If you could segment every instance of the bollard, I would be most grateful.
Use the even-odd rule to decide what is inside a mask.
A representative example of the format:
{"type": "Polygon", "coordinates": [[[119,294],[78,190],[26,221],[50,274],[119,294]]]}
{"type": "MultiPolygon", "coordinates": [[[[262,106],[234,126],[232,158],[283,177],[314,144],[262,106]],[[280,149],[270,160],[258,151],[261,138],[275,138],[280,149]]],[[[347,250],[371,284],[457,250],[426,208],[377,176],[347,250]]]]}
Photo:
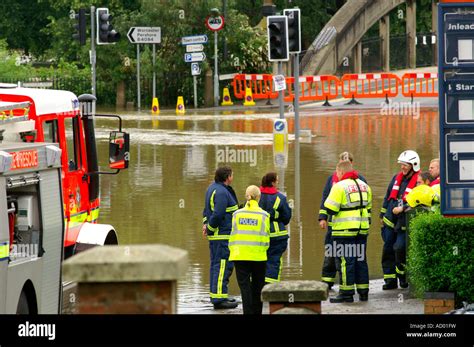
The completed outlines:
{"type": "Polygon", "coordinates": [[[283,314],[287,313],[294,314],[306,314],[310,313],[315,314],[321,314],[321,301],[327,300],[328,296],[328,285],[319,281],[300,280],[302,281],[285,281],[269,284],[264,287],[262,291],[261,298],[263,302],[269,302],[270,314],[283,314]]]}
{"type": "Polygon", "coordinates": [[[185,114],[185,108],[184,101],[182,96],[178,96],[177,104],[176,109],[176,114],[185,114]]]}
{"type": "Polygon", "coordinates": [[[245,90],[244,106],[255,106],[255,103],[253,99],[252,89],[247,87],[245,90]]]}
{"type": "Polygon", "coordinates": [[[110,246],[95,247],[71,257],[63,263],[63,280],[77,282],[77,298],[75,298],[76,312],[80,314],[176,314],[177,279],[186,272],[187,264],[187,251],[164,245],[157,245],[110,246]]]}
{"type": "Polygon", "coordinates": [[[152,106],[152,114],[158,114],[160,113],[159,106],[159,102],[157,97],[155,97],[154,99],[153,97],[152,106]]]}
{"type": "Polygon", "coordinates": [[[228,88],[223,88],[223,103],[222,101],[221,106],[232,106],[233,104],[232,99],[231,101],[230,93],[228,88]]]}

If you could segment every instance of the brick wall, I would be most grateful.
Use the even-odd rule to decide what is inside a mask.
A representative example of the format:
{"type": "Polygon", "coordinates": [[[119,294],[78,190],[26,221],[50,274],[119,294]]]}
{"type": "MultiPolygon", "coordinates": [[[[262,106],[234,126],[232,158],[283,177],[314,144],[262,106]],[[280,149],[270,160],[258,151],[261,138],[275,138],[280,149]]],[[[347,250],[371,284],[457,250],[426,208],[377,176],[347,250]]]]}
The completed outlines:
{"type": "Polygon", "coordinates": [[[424,301],[424,314],[443,314],[448,312],[454,310],[455,306],[455,302],[454,293],[438,293],[426,293],[424,301]]]}

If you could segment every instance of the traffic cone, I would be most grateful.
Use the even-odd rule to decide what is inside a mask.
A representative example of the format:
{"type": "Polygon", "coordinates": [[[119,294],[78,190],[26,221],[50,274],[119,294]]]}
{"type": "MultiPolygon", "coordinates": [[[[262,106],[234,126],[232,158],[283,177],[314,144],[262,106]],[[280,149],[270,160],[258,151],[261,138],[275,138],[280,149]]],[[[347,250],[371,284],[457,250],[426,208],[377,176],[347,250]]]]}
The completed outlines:
{"type": "Polygon", "coordinates": [[[229,90],[228,88],[224,88],[223,91],[223,103],[222,101],[221,106],[229,106],[233,105],[233,102],[231,100],[229,90]]]}
{"type": "Polygon", "coordinates": [[[255,102],[254,102],[252,93],[251,88],[246,88],[245,95],[244,106],[255,106],[255,102]]]}
{"type": "Polygon", "coordinates": [[[156,96],[154,99],[153,97],[152,106],[152,114],[158,114],[160,113],[159,106],[158,98],[156,96]]]}
{"type": "Polygon", "coordinates": [[[184,101],[182,96],[178,96],[177,104],[176,109],[176,114],[185,114],[185,110],[184,101]]]}

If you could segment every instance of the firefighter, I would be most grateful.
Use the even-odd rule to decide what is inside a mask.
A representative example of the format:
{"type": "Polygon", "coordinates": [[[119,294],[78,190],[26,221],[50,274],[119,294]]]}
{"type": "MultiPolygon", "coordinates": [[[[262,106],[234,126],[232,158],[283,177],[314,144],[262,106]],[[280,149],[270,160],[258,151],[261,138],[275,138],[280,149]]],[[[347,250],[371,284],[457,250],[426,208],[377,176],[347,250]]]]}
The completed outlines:
{"type": "MultiPolygon", "coordinates": [[[[331,232],[331,222],[326,209],[324,203],[328,196],[333,185],[339,181],[335,172],[328,177],[323,191],[318,218],[319,224],[321,229],[326,230],[325,240],[324,241],[325,247],[332,245],[331,232]]],[[[325,255],[323,263],[322,274],[322,281],[328,284],[330,290],[334,284],[336,276],[336,265],[334,257],[325,255]]],[[[339,162],[346,161],[353,163],[353,155],[348,151],[340,153],[339,158],[339,162]]],[[[359,173],[359,178],[366,183],[367,183],[366,179],[361,175],[359,173]]]]}
{"type": "Polygon", "coordinates": [[[267,252],[270,242],[270,214],[260,208],[258,204],[261,194],[257,186],[251,185],[246,190],[246,198],[247,202],[245,206],[234,213],[232,220],[232,230],[229,241],[230,256],[229,260],[233,261],[235,265],[238,284],[241,291],[243,310],[244,314],[251,314],[258,315],[262,314],[261,290],[265,284],[265,279],[267,252]]]}
{"type": "Polygon", "coordinates": [[[354,171],[350,161],[344,161],[337,164],[336,171],[338,181],[332,188],[324,204],[328,214],[332,216],[332,230],[331,235],[336,246],[332,248],[333,256],[337,254],[336,263],[337,268],[340,273],[340,281],[339,294],[335,297],[329,299],[331,303],[353,302],[356,287],[360,301],[368,301],[369,279],[366,251],[367,237],[370,224],[370,214],[372,199],[371,188],[359,178],[358,173],[354,171]]]}
{"type": "Polygon", "coordinates": [[[433,189],[436,195],[437,202],[439,203],[441,198],[440,185],[440,162],[439,158],[434,158],[436,159],[431,160],[429,168],[430,175],[432,176],[433,180],[430,185],[433,189]]]}
{"type": "Polygon", "coordinates": [[[272,283],[280,281],[282,265],[282,254],[286,251],[288,244],[288,232],[286,227],[289,223],[291,218],[292,212],[288,204],[286,196],[277,190],[278,177],[276,173],[270,172],[265,175],[262,179],[262,184],[260,188],[261,194],[259,205],[265,211],[270,214],[270,246],[267,252],[267,257],[265,283],[272,283]]]}
{"type": "Polygon", "coordinates": [[[398,281],[401,288],[408,288],[408,283],[406,279],[405,267],[406,261],[406,213],[398,208],[403,206],[406,202],[406,197],[412,190],[416,186],[421,166],[419,156],[414,150],[407,150],[400,154],[398,158],[398,163],[401,164],[401,171],[392,178],[384,198],[380,216],[382,224],[382,238],[384,242],[382,257],[382,265],[384,276],[384,281],[383,290],[389,290],[398,288],[398,281]]]}
{"type": "Polygon", "coordinates": [[[208,187],[205,197],[205,205],[203,213],[203,235],[207,237],[209,241],[210,253],[210,299],[215,309],[231,309],[237,307],[238,303],[228,297],[228,282],[233,270],[233,264],[229,259],[229,250],[228,245],[231,229],[232,214],[238,209],[238,201],[235,193],[233,189],[230,185],[233,180],[233,173],[231,167],[225,166],[217,169],[215,173],[215,182],[208,187]]]}

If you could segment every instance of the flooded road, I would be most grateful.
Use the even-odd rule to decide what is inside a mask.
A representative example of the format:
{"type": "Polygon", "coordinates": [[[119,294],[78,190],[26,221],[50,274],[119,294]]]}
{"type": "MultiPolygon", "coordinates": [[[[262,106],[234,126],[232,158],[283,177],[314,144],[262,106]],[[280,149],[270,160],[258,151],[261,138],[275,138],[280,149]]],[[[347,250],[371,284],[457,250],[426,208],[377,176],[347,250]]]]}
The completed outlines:
{"type": "MultiPolygon", "coordinates": [[[[118,232],[120,244],[161,243],[185,249],[189,252],[189,268],[187,274],[179,283],[178,313],[197,313],[211,307],[208,297],[209,287],[209,254],[208,241],[201,236],[202,216],[205,190],[213,180],[215,168],[220,164],[231,165],[234,171],[233,185],[240,202],[244,201],[244,189],[251,184],[260,185],[261,178],[267,171],[278,171],[289,201],[294,199],[295,186],[294,163],[294,138],[290,136],[288,164],[286,169],[275,170],[272,140],[273,119],[279,117],[275,114],[234,115],[154,116],[143,113],[124,113],[124,129],[131,134],[131,160],[129,169],[115,176],[101,175],[101,208],[100,222],[113,224],[118,232]],[[238,158],[229,154],[247,148],[249,156],[238,158]]],[[[324,248],[323,241],[325,232],[319,228],[317,218],[322,191],[327,177],[334,171],[339,152],[350,151],[355,156],[355,168],[366,177],[373,191],[373,216],[377,217],[389,181],[398,170],[397,157],[403,150],[412,149],[418,152],[422,161],[422,170],[427,170],[430,160],[438,156],[438,117],[436,109],[422,109],[420,117],[404,116],[381,116],[379,112],[352,114],[346,111],[332,114],[305,112],[301,118],[301,129],[311,129],[314,137],[301,144],[301,222],[291,221],[289,247],[284,256],[282,279],[320,279],[324,248]]],[[[382,278],[381,259],[382,243],[379,218],[373,218],[368,244],[368,259],[370,278],[382,278]]],[[[100,157],[106,160],[108,131],[116,126],[112,121],[98,120],[97,129],[100,157]]],[[[240,295],[234,273],[230,281],[230,295],[240,295]]],[[[293,132],[294,120],[288,118],[289,130],[293,132]]]]}

